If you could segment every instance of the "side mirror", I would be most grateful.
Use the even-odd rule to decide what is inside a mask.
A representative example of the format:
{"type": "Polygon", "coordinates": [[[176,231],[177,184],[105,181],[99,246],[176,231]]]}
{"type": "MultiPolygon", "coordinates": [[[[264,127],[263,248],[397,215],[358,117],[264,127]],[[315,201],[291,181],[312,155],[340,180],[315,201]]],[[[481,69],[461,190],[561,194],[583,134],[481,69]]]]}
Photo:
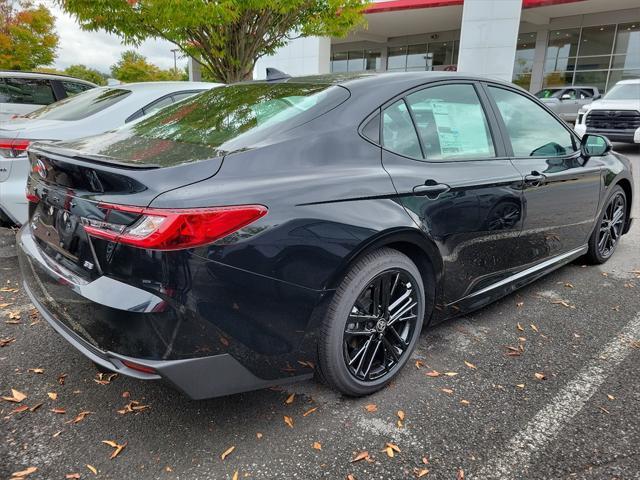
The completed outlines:
{"type": "Polygon", "coordinates": [[[603,156],[612,150],[612,145],[608,138],[598,135],[586,134],[582,137],[581,144],[581,151],[583,156],[587,159],[591,157],[603,156]]]}
{"type": "Polygon", "coordinates": [[[570,94],[564,94],[561,96],[561,100],[571,100],[572,98],[570,94]]]}

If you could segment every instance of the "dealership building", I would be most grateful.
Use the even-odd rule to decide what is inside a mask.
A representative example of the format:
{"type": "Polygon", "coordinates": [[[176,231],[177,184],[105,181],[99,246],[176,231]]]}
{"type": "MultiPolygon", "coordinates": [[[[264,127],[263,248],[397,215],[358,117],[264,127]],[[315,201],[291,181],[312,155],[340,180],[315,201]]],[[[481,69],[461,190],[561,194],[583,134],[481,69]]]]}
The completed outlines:
{"type": "Polygon", "coordinates": [[[640,78],[640,0],[379,0],[370,4],[366,11],[366,26],[355,30],[347,38],[324,38],[316,37],[295,39],[272,56],[264,57],[257,62],[253,76],[264,79],[266,67],[273,67],[292,75],[302,75],[335,72],[387,71],[456,71],[485,75],[512,81],[531,91],[554,85],[584,85],[597,86],[604,92],[621,79],[640,78]]]}

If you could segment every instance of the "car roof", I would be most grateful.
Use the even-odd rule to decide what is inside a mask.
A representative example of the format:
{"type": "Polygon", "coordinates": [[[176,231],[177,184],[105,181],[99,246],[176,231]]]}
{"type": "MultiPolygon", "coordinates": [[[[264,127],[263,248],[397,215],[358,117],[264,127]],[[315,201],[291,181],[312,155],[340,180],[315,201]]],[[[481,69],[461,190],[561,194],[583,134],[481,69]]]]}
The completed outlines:
{"type": "Polygon", "coordinates": [[[0,70],[0,78],[4,77],[25,78],[43,78],[63,80],[71,80],[88,85],[97,86],[93,83],[85,80],[70,76],[62,74],[56,74],[41,72],[14,71],[10,70],[0,70]]]}
{"type": "Polygon", "coordinates": [[[622,80],[616,83],[617,84],[636,84],[640,83],[640,78],[635,78],[637,79],[630,79],[622,80]]]}
{"type": "Polygon", "coordinates": [[[124,83],[113,85],[109,85],[102,88],[125,89],[135,91],[165,91],[208,89],[222,85],[221,83],[205,82],[179,81],[163,81],[159,82],[146,82],[124,83]]]}

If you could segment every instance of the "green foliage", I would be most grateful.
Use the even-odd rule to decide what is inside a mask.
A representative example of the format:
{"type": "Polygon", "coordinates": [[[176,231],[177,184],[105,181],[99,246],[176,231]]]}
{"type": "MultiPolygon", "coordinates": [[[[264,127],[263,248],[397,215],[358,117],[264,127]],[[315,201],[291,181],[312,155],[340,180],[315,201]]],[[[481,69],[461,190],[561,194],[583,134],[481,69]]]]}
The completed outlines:
{"type": "Polygon", "coordinates": [[[104,74],[95,69],[93,69],[81,64],[73,65],[66,68],[63,73],[70,76],[77,78],[82,79],[89,81],[98,85],[107,85],[106,77],[104,74]]]}
{"type": "Polygon", "coordinates": [[[147,38],[163,38],[177,45],[184,53],[197,59],[210,74],[212,79],[228,83],[250,78],[257,58],[271,54],[288,42],[290,35],[307,36],[344,36],[355,26],[365,21],[362,13],[368,2],[364,0],[241,0],[104,0],[98,1],[76,0],[56,0],[65,11],[75,16],[84,30],[102,30],[119,35],[126,42],[137,45],[147,38]]]}
{"type": "Polygon", "coordinates": [[[163,70],[147,61],[146,57],[132,50],[129,50],[122,53],[120,60],[111,67],[111,73],[113,77],[125,83],[155,81],[182,80],[182,72],[173,69],[163,70]]]}
{"type": "Polygon", "coordinates": [[[0,68],[14,70],[32,70],[40,66],[51,64],[55,57],[55,53],[58,43],[58,37],[54,29],[55,21],[49,10],[43,5],[35,6],[29,1],[0,0],[0,68]]]}

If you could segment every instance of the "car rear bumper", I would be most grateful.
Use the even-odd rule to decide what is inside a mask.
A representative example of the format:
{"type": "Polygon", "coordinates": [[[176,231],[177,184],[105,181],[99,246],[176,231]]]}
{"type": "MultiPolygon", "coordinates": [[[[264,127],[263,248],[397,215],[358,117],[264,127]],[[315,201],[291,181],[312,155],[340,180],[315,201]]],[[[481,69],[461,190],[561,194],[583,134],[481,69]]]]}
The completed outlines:
{"type": "Polygon", "coordinates": [[[200,399],[226,395],[310,378],[313,372],[272,379],[259,378],[229,353],[201,356],[194,354],[193,358],[166,359],[156,349],[159,324],[181,324],[172,309],[157,309],[164,304],[161,298],[146,291],[104,276],[93,282],[87,282],[77,278],[46,256],[38,246],[30,230],[30,224],[25,224],[18,234],[18,254],[25,290],[40,313],[54,329],[74,347],[91,360],[105,368],[132,377],[145,380],[164,379],[193,399],[200,399]],[[110,339],[117,335],[121,337],[117,347],[128,346],[126,353],[114,351],[108,347],[110,339]],[[146,367],[150,372],[141,371],[138,367],[146,367]],[[119,331],[114,331],[115,326],[119,326],[119,331]]]}

